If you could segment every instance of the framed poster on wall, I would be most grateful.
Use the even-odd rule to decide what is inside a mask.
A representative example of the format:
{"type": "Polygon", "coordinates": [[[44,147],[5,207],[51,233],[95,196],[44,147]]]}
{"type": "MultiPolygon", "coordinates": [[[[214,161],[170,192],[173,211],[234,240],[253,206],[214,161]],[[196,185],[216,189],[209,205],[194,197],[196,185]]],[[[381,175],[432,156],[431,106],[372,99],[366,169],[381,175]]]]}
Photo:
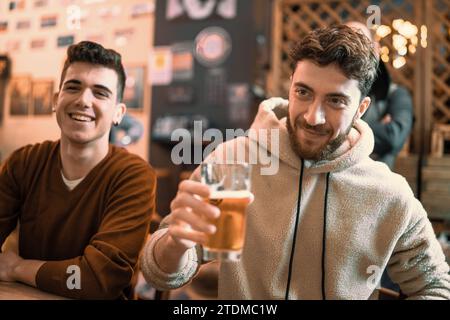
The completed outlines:
{"type": "Polygon", "coordinates": [[[35,115],[50,115],[52,112],[52,105],[53,85],[53,81],[49,80],[39,80],[37,81],[33,81],[32,90],[32,113],[35,115]]]}
{"type": "Polygon", "coordinates": [[[10,100],[10,115],[28,115],[30,106],[32,85],[31,77],[27,76],[21,76],[19,77],[13,77],[11,81],[10,100]]]}
{"type": "Polygon", "coordinates": [[[145,66],[125,66],[125,71],[127,78],[124,91],[124,95],[123,100],[126,105],[128,109],[143,109],[143,104],[145,80],[145,66]]]}

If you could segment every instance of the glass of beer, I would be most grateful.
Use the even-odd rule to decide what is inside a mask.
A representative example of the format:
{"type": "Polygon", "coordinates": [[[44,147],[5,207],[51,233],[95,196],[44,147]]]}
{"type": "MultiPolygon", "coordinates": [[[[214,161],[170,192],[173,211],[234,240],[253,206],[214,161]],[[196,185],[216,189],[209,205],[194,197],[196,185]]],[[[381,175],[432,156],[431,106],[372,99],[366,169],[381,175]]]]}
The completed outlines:
{"type": "Polygon", "coordinates": [[[208,240],[203,246],[203,259],[207,261],[216,260],[239,260],[244,243],[245,233],[246,210],[251,198],[250,190],[251,186],[250,176],[251,172],[251,166],[247,163],[226,164],[212,163],[205,163],[201,165],[201,182],[209,186],[210,192],[210,197],[206,201],[220,209],[220,216],[216,219],[208,219],[208,221],[216,226],[216,233],[208,236],[208,240]]]}

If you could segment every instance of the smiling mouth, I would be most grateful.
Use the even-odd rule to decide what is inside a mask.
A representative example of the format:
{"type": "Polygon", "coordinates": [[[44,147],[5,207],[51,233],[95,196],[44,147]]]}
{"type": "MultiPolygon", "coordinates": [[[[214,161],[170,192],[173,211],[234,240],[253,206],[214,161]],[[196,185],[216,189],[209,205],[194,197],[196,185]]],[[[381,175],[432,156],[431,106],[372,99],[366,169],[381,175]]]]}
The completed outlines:
{"type": "Polygon", "coordinates": [[[312,130],[307,129],[305,128],[301,128],[301,130],[302,130],[309,135],[320,136],[327,136],[328,134],[329,133],[323,132],[319,132],[312,130]]]}
{"type": "Polygon", "coordinates": [[[95,118],[85,115],[77,114],[73,113],[69,113],[70,118],[73,120],[80,122],[91,122],[95,120],[95,118]]]}

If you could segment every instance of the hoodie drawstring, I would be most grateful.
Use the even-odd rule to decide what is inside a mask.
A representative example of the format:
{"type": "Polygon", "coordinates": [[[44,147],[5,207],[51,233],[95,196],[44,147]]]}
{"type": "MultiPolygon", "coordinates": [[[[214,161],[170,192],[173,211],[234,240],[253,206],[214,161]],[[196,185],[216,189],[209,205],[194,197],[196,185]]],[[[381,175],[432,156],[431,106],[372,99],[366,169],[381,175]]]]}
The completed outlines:
{"type": "Polygon", "coordinates": [[[328,198],[329,184],[330,172],[328,172],[326,176],[326,187],[325,191],[324,208],[323,226],[322,245],[322,264],[321,262],[322,268],[322,279],[321,283],[322,291],[322,300],[326,300],[325,287],[325,266],[326,244],[326,236],[327,208],[328,198]]]}
{"type": "MultiPolygon", "coordinates": [[[[295,251],[295,247],[300,213],[301,196],[302,192],[302,186],[304,167],[304,161],[305,160],[301,159],[301,168],[299,180],[298,196],[297,203],[297,210],[296,215],[294,232],[293,239],[289,264],[287,284],[285,295],[285,300],[289,300],[289,294],[293,263],[295,251]]],[[[321,275],[321,282],[322,300],[326,300],[325,287],[325,266],[326,244],[326,231],[327,209],[327,202],[328,198],[329,184],[330,172],[328,172],[326,176],[326,184],[324,204],[324,214],[323,229],[322,242],[321,275]]]]}
{"type": "Polygon", "coordinates": [[[295,224],[293,239],[289,264],[288,275],[287,286],[285,296],[285,300],[288,300],[289,298],[290,283],[292,274],[292,268],[295,249],[296,240],[298,225],[300,210],[302,182],[303,178],[304,166],[304,161],[305,160],[301,159],[301,168],[299,180],[299,187],[297,204],[297,208],[295,224]]]}

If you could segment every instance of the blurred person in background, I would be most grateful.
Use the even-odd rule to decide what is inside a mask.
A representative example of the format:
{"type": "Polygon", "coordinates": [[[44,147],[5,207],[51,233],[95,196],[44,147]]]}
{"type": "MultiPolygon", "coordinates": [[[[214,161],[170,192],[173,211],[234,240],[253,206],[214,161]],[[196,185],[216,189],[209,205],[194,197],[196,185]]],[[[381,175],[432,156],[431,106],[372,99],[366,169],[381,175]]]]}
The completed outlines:
{"type": "MultiPolygon", "coordinates": [[[[407,141],[412,129],[413,121],[413,106],[411,94],[405,87],[393,82],[384,62],[379,61],[377,76],[368,95],[371,97],[371,106],[363,116],[362,119],[368,123],[374,134],[375,140],[374,151],[371,156],[376,160],[386,163],[392,171],[394,169],[395,161],[397,156],[407,141]]],[[[352,21],[345,24],[350,27],[360,31],[369,38],[373,44],[378,60],[380,59],[380,46],[379,42],[375,41],[374,36],[366,25],[357,21],[352,21]]]]}

